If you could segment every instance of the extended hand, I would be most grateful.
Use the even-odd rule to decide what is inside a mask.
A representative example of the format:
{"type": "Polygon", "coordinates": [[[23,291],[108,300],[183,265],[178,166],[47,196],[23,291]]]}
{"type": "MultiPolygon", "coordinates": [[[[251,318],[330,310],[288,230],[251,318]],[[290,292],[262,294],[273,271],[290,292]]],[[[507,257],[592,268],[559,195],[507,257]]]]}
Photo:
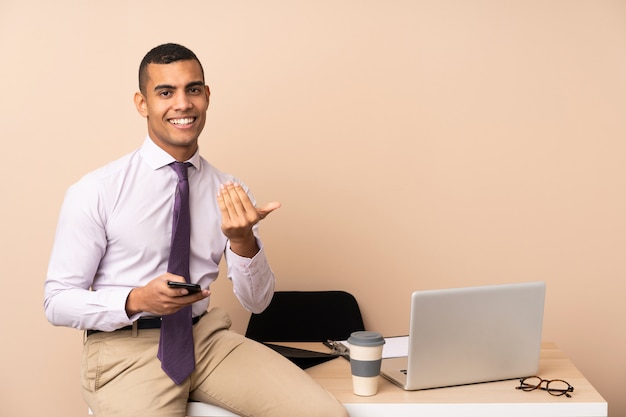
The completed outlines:
{"type": "Polygon", "coordinates": [[[252,230],[253,226],[266,217],[267,215],[281,206],[280,202],[272,202],[260,208],[256,208],[252,203],[249,197],[240,184],[230,182],[222,185],[217,197],[218,202],[222,215],[222,230],[224,234],[231,242],[231,250],[241,256],[252,257],[259,251],[252,230]]]}

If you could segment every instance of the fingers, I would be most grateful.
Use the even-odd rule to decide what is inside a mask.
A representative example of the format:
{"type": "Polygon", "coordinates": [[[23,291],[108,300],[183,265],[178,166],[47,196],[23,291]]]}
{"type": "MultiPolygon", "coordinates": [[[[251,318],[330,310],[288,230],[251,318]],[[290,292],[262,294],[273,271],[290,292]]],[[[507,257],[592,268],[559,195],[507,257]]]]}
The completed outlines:
{"type": "Polygon", "coordinates": [[[246,217],[254,208],[247,194],[239,184],[230,182],[221,185],[218,194],[218,202],[223,216],[225,220],[233,220],[242,217],[246,217]]]}
{"type": "Polygon", "coordinates": [[[168,297],[174,299],[175,304],[182,305],[187,305],[205,298],[210,294],[209,290],[201,290],[196,292],[192,292],[185,288],[176,287],[168,284],[169,281],[184,283],[186,284],[184,278],[179,276],[167,273],[166,275],[172,278],[165,280],[165,288],[162,288],[163,294],[168,297]],[[186,297],[184,300],[180,297],[186,297]]]}
{"type": "Polygon", "coordinates": [[[275,210],[281,207],[281,203],[277,201],[266,204],[265,206],[264,206],[258,209],[257,210],[260,219],[263,219],[269,214],[275,210]]]}
{"type": "Polygon", "coordinates": [[[258,248],[252,231],[254,226],[261,220],[265,218],[268,214],[280,207],[280,202],[272,202],[259,209],[255,207],[244,188],[240,184],[229,182],[221,185],[217,197],[218,202],[222,216],[222,230],[224,234],[231,242],[231,249],[234,250],[232,245],[238,242],[244,244],[249,249],[253,248],[258,252],[258,248]]]}
{"type": "Polygon", "coordinates": [[[272,202],[259,209],[254,206],[248,195],[241,185],[237,183],[229,182],[225,184],[222,184],[218,193],[218,201],[224,220],[235,222],[239,218],[244,218],[248,223],[255,224],[260,220],[264,219],[267,215],[281,206],[280,202],[272,202]]]}
{"type": "Polygon", "coordinates": [[[192,304],[205,298],[210,295],[210,291],[207,289],[191,294],[189,290],[182,288],[175,288],[168,285],[167,282],[172,281],[184,283],[185,279],[181,276],[167,273],[160,277],[160,281],[159,288],[164,297],[161,301],[161,308],[171,313],[187,305],[192,304]]]}
{"type": "Polygon", "coordinates": [[[148,282],[145,286],[135,288],[129,293],[126,303],[126,311],[129,316],[142,312],[148,312],[154,315],[166,315],[174,313],[184,306],[192,304],[205,298],[211,295],[208,288],[196,293],[190,294],[187,289],[173,288],[168,287],[167,281],[173,281],[184,282],[184,277],[166,273],[148,282]]]}

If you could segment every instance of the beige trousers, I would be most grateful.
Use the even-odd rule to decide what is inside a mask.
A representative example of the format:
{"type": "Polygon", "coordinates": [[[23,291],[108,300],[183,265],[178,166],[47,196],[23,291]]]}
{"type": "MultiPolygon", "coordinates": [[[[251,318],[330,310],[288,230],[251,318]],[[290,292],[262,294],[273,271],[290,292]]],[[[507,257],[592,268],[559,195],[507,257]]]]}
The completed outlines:
{"type": "Polygon", "coordinates": [[[196,370],[182,385],[176,385],[161,369],[159,360],[156,356],[160,329],[139,330],[135,335],[131,330],[92,334],[85,341],[81,368],[83,395],[88,405],[97,417],[184,417],[188,398],[217,405],[243,417],[348,417],[347,413],[343,406],[299,368],[273,350],[229,330],[231,323],[229,316],[223,309],[215,308],[206,314],[194,327],[196,370]]]}

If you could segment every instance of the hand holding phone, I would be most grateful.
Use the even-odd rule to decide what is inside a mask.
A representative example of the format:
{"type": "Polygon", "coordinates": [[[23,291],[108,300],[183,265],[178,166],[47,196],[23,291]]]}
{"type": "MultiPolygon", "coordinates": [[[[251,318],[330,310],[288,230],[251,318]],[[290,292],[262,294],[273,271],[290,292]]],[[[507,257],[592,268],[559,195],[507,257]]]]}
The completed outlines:
{"type": "Polygon", "coordinates": [[[201,291],[201,288],[199,284],[195,284],[183,282],[172,281],[168,281],[167,283],[170,288],[186,289],[190,292],[188,293],[191,294],[196,293],[201,291]]]}

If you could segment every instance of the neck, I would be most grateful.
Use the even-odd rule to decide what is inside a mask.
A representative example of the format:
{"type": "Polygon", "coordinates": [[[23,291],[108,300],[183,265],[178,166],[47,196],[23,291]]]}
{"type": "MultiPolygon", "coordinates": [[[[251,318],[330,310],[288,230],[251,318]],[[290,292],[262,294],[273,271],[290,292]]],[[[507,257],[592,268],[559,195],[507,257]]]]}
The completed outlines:
{"type": "Polygon", "coordinates": [[[166,152],[171,156],[178,162],[184,162],[188,160],[195,154],[198,149],[198,144],[195,142],[189,144],[183,145],[178,145],[156,141],[150,136],[152,140],[155,144],[166,152]]]}

